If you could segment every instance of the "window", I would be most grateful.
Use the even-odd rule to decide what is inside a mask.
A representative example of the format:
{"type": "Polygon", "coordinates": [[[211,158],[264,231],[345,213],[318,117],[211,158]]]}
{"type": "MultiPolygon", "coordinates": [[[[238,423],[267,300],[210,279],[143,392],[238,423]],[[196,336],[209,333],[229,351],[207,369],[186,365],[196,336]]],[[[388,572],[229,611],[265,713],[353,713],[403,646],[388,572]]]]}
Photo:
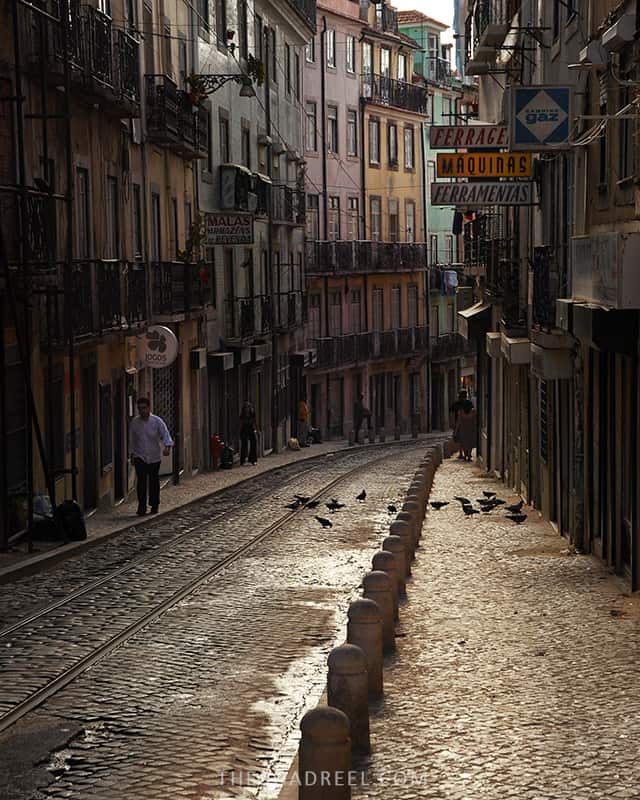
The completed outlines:
{"type": "Polygon", "coordinates": [[[226,0],[216,0],[216,25],[217,41],[218,47],[226,49],[227,45],[227,15],[226,0]]]}
{"type": "Polygon", "coordinates": [[[355,241],[359,239],[359,197],[349,197],[347,201],[347,239],[350,241],[355,241]]]}
{"type": "Polygon", "coordinates": [[[241,152],[242,164],[251,170],[251,157],[250,134],[250,129],[247,127],[243,127],[241,133],[241,152]]]}
{"type": "Polygon", "coordinates": [[[356,69],[356,41],[355,37],[351,35],[346,35],[346,71],[349,73],[355,73],[356,69]]]}
{"type": "Polygon", "coordinates": [[[350,291],[350,309],[349,313],[350,319],[350,333],[357,333],[362,332],[363,327],[362,320],[361,291],[360,289],[356,289],[350,291]]]}
{"type": "Polygon", "coordinates": [[[445,248],[444,259],[446,265],[451,265],[454,260],[454,236],[448,233],[445,237],[445,248]]]}
{"type": "Polygon", "coordinates": [[[451,98],[442,96],[441,101],[441,115],[442,125],[454,125],[455,123],[453,112],[453,106],[451,98]]]}
{"type": "Polygon", "coordinates": [[[380,121],[376,118],[371,118],[368,125],[369,131],[369,164],[380,164],[380,121]]]}
{"type": "Polygon", "coordinates": [[[388,202],[389,212],[389,241],[394,242],[399,241],[399,226],[398,203],[397,199],[390,198],[388,202]]]}
{"type": "Polygon", "coordinates": [[[373,309],[372,330],[376,331],[380,331],[384,329],[384,296],[382,288],[374,288],[372,291],[372,307],[373,309]]]}
{"type": "Polygon", "coordinates": [[[306,217],[307,229],[307,238],[314,240],[319,240],[319,196],[316,194],[307,194],[307,201],[306,217]]]}
{"type": "Polygon", "coordinates": [[[285,42],[284,49],[285,62],[284,66],[285,72],[285,82],[286,90],[287,94],[291,94],[292,88],[292,76],[291,49],[289,44],[285,42]]]}
{"type": "Polygon", "coordinates": [[[430,336],[436,337],[440,335],[439,316],[439,309],[437,305],[431,307],[430,334],[430,336]]]}
{"type": "Polygon", "coordinates": [[[310,151],[317,151],[317,106],[315,102],[307,102],[305,107],[306,115],[306,149],[310,151]]]}
{"type": "Polygon", "coordinates": [[[455,330],[454,323],[455,322],[454,307],[453,303],[447,303],[447,331],[452,332],[455,330]]]}
{"type": "Polygon", "coordinates": [[[274,83],[277,83],[277,41],[276,30],[273,26],[270,29],[271,67],[271,77],[274,83]]]}
{"type": "Polygon", "coordinates": [[[429,238],[430,238],[430,248],[429,252],[430,258],[430,265],[435,267],[438,263],[438,238],[437,234],[431,234],[429,238]]]}
{"type": "Polygon", "coordinates": [[[414,130],[412,125],[404,129],[404,161],[405,169],[414,169],[414,130]]]}
{"type": "Polygon", "coordinates": [[[327,111],[327,148],[328,152],[339,153],[338,140],[338,109],[334,106],[328,106],[327,111]]]}
{"type": "Polygon", "coordinates": [[[321,298],[319,293],[309,293],[308,320],[308,332],[310,338],[319,338],[321,335],[321,306],[320,304],[321,298]]]}
{"type": "Polygon", "coordinates": [[[142,259],[144,254],[143,245],[143,230],[142,213],[141,186],[138,184],[133,184],[132,202],[133,222],[133,234],[134,258],[138,259],[142,259]]]}
{"type": "Polygon", "coordinates": [[[220,116],[219,121],[219,135],[220,159],[222,164],[226,164],[231,162],[230,144],[229,125],[229,119],[223,116],[220,116]]]}
{"type": "Polygon", "coordinates": [[[340,240],[340,200],[339,196],[328,196],[328,236],[329,240],[340,240]]]}
{"type": "Polygon", "coordinates": [[[172,257],[177,258],[178,250],[178,220],[177,201],[175,197],[170,198],[170,225],[169,250],[172,257]]]}
{"type": "Polygon", "coordinates": [[[415,242],[416,238],[415,202],[411,201],[406,201],[405,208],[406,224],[405,237],[407,242],[415,242]]]}
{"type": "Polygon", "coordinates": [[[161,223],[161,204],[160,195],[156,193],[152,193],[151,198],[151,225],[152,229],[151,234],[151,253],[152,261],[159,262],[162,254],[161,239],[162,224],[161,223]]]}
{"type": "Polygon", "coordinates": [[[330,29],[326,31],[326,63],[328,67],[335,68],[336,64],[335,55],[335,30],[330,29]]]}
{"type": "Polygon", "coordinates": [[[183,34],[179,34],[178,43],[178,51],[179,63],[178,80],[179,86],[186,90],[187,83],[186,79],[189,74],[188,64],[187,45],[186,39],[184,38],[183,34]]]}
{"type": "Polygon", "coordinates": [[[342,335],[342,291],[331,291],[329,297],[329,336],[338,336],[342,335]]]}
{"type": "MultiPolygon", "coordinates": [[[[90,218],[89,175],[88,170],[81,168],[76,168],[76,212],[77,220],[76,229],[77,257],[81,259],[85,259],[90,257],[90,218]]],[[[137,186],[139,192],[140,187],[137,186]]]]}
{"type": "Polygon", "coordinates": [[[114,259],[118,257],[119,253],[120,238],[119,233],[119,209],[118,186],[117,178],[108,176],[106,182],[106,227],[105,258],[114,259]]]}
{"type": "Polygon", "coordinates": [[[357,139],[357,112],[354,110],[347,110],[347,155],[352,156],[357,156],[358,152],[357,139]]]}
{"type": "Polygon", "coordinates": [[[406,82],[407,74],[407,55],[398,54],[397,75],[398,81],[406,82]]]}
{"type": "Polygon", "coordinates": [[[163,42],[164,70],[166,75],[172,76],[173,72],[171,44],[172,42],[171,21],[165,18],[164,18],[162,26],[163,42]]]}
{"type": "Polygon", "coordinates": [[[433,161],[428,161],[427,166],[427,184],[430,185],[435,182],[436,178],[436,163],[433,161]]]}
{"type": "Polygon", "coordinates": [[[408,286],[407,293],[407,323],[409,327],[415,327],[418,323],[418,287],[413,284],[408,286]]]}
{"type": "Polygon", "coordinates": [[[380,76],[390,77],[390,51],[385,48],[380,48],[380,76]]]}
{"type": "Polygon", "coordinates": [[[381,237],[381,199],[378,197],[370,197],[370,235],[372,241],[380,241],[381,237]]]}
{"type": "MultiPolygon", "coordinates": [[[[263,24],[262,19],[257,13],[254,17],[254,52],[256,59],[263,61],[263,24]]],[[[239,1],[243,3],[243,0],[239,1]]]]}
{"type": "Polygon", "coordinates": [[[391,323],[391,327],[397,329],[401,327],[401,286],[393,286],[391,292],[391,312],[392,318],[391,323]]]}
{"type": "Polygon", "coordinates": [[[301,93],[301,68],[300,57],[297,52],[294,57],[294,72],[295,94],[296,99],[300,101],[301,93]]]}
{"type": "Polygon", "coordinates": [[[112,468],[113,462],[113,452],[112,429],[113,423],[112,390],[111,383],[104,382],[100,382],[99,388],[100,416],[100,463],[102,474],[108,471],[112,468]]]}
{"type": "Polygon", "coordinates": [[[372,96],[373,70],[373,52],[371,42],[362,42],[362,96],[366,98],[372,96]]]}
{"type": "Polygon", "coordinates": [[[306,44],[305,49],[305,60],[309,63],[315,63],[316,59],[315,46],[315,37],[312,37],[308,44],[306,44]]]}
{"type": "Polygon", "coordinates": [[[238,41],[239,57],[246,59],[248,55],[248,33],[247,10],[247,5],[246,0],[237,0],[237,13],[238,35],[238,41]]]}
{"type": "Polygon", "coordinates": [[[388,158],[389,166],[394,167],[398,165],[398,151],[397,128],[396,124],[390,123],[387,130],[388,154],[388,158]]]}

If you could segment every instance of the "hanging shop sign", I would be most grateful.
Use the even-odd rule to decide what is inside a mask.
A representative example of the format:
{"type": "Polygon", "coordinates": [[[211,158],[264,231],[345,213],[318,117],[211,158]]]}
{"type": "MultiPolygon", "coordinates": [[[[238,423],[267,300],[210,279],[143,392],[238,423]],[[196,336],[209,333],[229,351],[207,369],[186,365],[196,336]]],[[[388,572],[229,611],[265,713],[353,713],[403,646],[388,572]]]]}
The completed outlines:
{"type": "Polygon", "coordinates": [[[438,206],[455,206],[516,205],[532,205],[534,201],[533,182],[513,182],[434,183],[431,184],[431,204],[438,206]]]}
{"type": "Polygon", "coordinates": [[[429,132],[431,149],[451,149],[466,148],[470,149],[489,148],[493,149],[509,147],[509,132],[507,126],[497,125],[469,125],[467,126],[431,126],[429,132]]]}
{"type": "Polygon", "coordinates": [[[138,337],[138,356],[142,366],[158,369],[171,365],[177,358],[179,347],[178,340],[174,332],[164,325],[151,325],[145,333],[138,337]]]}
{"type": "Polygon", "coordinates": [[[572,114],[572,87],[544,86],[511,87],[510,146],[516,150],[531,150],[539,152],[547,150],[568,148],[572,114]]]}
{"type": "Polygon", "coordinates": [[[206,246],[212,246],[221,244],[232,245],[254,244],[254,217],[250,214],[240,214],[236,213],[216,214],[206,214],[206,246]]]}
{"type": "Polygon", "coordinates": [[[532,158],[530,153],[437,153],[437,176],[444,178],[502,178],[519,178],[532,177],[532,158]]]}

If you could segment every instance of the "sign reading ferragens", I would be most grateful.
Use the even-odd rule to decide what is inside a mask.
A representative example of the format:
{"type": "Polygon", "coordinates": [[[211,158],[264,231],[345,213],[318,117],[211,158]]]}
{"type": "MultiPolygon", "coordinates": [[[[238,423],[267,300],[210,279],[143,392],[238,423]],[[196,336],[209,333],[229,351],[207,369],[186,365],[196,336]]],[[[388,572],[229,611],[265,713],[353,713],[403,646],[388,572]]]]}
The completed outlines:
{"type": "Polygon", "coordinates": [[[461,154],[437,153],[437,171],[438,177],[462,177],[485,178],[509,177],[516,178],[532,176],[531,153],[471,153],[461,154]]]}
{"type": "Polygon", "coordinates": [[[533,205],[533,182],[475,182],[471,183],[431,183],[431,205],[452,206],[516,205],[533,205]]]}
{"type": "Polygon", "coordinates": [[[482,148],[505,148],[509,146],[509,132],[507,126],[495,125],[471,125],[467,126],[431,126],[429,130],[430,140],[431,149],[482,148]]]}
{"type": "Polygon", "coordinates": [[[223,214],[207,213],[206,218],[206,243],[208,247],[218,244],[228,244],[235,245],[252,244],[254,240],[254,219],[252,215],[248,214],[227,213],[223,214]]]}

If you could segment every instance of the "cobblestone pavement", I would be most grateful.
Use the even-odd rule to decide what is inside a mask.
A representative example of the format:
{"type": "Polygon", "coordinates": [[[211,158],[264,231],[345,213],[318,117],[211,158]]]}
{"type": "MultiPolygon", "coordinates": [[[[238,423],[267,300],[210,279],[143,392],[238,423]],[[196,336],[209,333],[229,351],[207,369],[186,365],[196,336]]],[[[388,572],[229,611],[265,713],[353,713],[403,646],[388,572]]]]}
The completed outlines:
{"type": "MultiPolygon", "coordinates": [[[[402,621],[398,651],[385,670],[385,698],[371,717],[373,752],[362,785],[353,787],[353,800],[501,800],[609,800],[640,797],[640,692],[638,604],[595,558],[575,554],[555,531],[530,510],[528,520],[518,527],[498,511],[465,518],[457,501],[439,511],[429,511],[402,621]]],[[[504,493],[501,485],[484,478],[477,468],[454,460],[445,462],[437,473],[431,499],[451,499],[455,494],[474,499],[485,489],[492,489],[511,502],[518,499],[504,493]]]]}
{"type": "MultiPolygon", "coordinates": [[[[202,569],[279,516],[295,490],[310,494],[333,477],[385,453],[385,458],[341,484],[335,495],[347,502],[347,508],[331,516],[335,527],[325,532],[308,511],[297,514],[293,522],[255,547],[0,737],[0,773],[8,776],[0,797],[24,800],[47,797],[163,800],[276,796],[297,746],[297,725],[304,710],[316,704],[324,686],[326,654],[343,637],[346,608],[389,521],[386,504],[399,499],[426,445],[408,442],[401,447],[352,450],[326,461],[293,485],[293,479],[268,486],[274,497],[256,505],[236,499],[234,512],[196,529],[171,551],[122,576],[122,582],[76,600],[73,609],[40,621],[34,633],[0,650],[0,667],[9,678],[3,681],[0,697],[25,689],[123,625],[194,571],[202,569]],[[38,753],[38,767],[23,754],[37,751],[33,742],[56,740],[38,753]],[[352,499],[365,485],[369,496],[363,505],[352,499]]],[[[42,576],[45,595],[74,575],[72,563],[68,562],[42,576]]],[[[166,517],[163,524],[169,536],[191,526],[194,507],[166,517]]],[[[200,508],[200,520],[216,509],[200,508]]]]}

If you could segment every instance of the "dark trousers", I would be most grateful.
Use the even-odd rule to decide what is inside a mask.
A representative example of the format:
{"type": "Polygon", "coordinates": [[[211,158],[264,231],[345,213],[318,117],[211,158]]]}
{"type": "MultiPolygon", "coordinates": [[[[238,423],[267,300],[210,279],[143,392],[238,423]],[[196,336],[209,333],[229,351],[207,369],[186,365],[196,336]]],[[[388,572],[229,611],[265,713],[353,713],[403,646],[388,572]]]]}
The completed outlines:
{"type": "Polygon", "coordinates": [[[247,455],[250,463],[257,463],[257,439],[255,430],[252,428],[242,428],[240,435],[241,441],[240,464],[244,464],[247,459],[247,455]]]}
{"type": "Polygon", "coordinates": [[[139,508],[146,509],[147,503],[147,488],[148,486],[149,504],[153,509],[159,507],[160,493],[159,472],[160,462],[148,463],[139,458],[135,458],[134,464],[137,481],[137,495],[139,508]]]}

